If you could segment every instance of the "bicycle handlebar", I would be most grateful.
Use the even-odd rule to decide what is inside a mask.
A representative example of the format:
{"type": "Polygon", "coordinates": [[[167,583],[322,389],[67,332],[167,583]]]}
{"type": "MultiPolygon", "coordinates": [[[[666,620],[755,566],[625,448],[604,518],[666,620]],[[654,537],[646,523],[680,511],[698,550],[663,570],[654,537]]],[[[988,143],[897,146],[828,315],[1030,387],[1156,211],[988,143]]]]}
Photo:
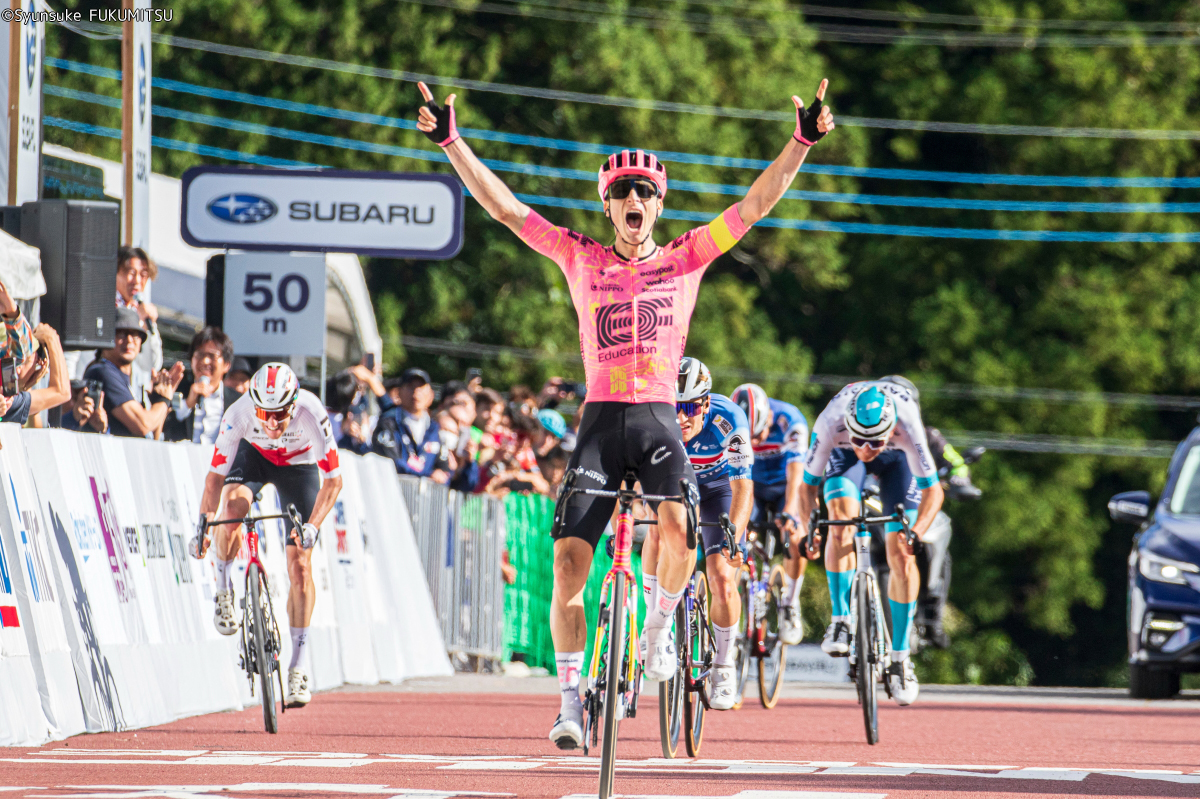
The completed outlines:
{"type": "Polygon", "coordinates": [[[853,518],[836,520],[828,519],[816,519],[818,510],[814,509],[810,517],[807,546],[812,547],[814,535],[818,529],[836,526],[861,526],[891,522],[899,522],[903,527],[902,531],[910,547],[918,540],[911,522],[902,503],[897,503],[894,514],[886,516],[867,516],[865,513],[853,518]]]}
{"type": "Polygon", "coordinates": [[[293,528],[292,537],[304,525],[297,508],[290,502],[288,507],[283,513],[216,520],[204,519],[202,533],[206,537],[210,527],[223,524],[242,524],[248,527],[260,521],[275,519],[288,519],[292,522],[293,528]]]}

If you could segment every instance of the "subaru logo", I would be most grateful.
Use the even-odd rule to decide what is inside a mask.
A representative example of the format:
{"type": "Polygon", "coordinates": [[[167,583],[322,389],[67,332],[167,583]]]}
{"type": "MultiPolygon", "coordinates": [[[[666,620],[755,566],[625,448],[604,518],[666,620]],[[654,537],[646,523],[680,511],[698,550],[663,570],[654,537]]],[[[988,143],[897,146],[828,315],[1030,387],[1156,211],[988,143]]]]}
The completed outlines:
{"type": "Polygon", "coordinates": [[[269,199],[251,194],[231,193],[215,198],[207,204],[207,211],[217,219],[234,224],[254,224],[266,221],[275,216],[278,210],[276,205],[269,199]]]}
{"type": "Polygon", "coordinates": [[[27,25],[26,46],[26,62],[28,86],[32,90],[37,72],[38,62],[37,56],[38,52],[37,13],[36,3],[31,2],[29,10],[30,20],[27,25]]]}

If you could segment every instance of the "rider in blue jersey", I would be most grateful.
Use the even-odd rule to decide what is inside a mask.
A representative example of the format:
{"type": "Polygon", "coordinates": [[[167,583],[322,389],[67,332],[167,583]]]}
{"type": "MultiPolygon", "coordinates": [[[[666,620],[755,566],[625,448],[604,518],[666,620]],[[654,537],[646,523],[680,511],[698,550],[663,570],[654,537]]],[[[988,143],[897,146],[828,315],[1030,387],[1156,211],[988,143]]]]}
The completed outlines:
{"type": "MultiPolygon", "coordinates": [[[[728,514],[737,531],[739,541],[743,538],[753,503],[752,465],[754,457],[751,447],[748,421],[743,411],[726,397],[711,392],[712,380],[708,369],[696,358],[684,357],[681,362],[677,386],[677,417],[688,457],[699,485],[701,522],[717,523],[722,514],[728,514]]],[[[731,708],[736,702],[737,681],[735,667],[737,630],[742,607],[737,591],[737,575],[742,563],[740,552],[722,553],[725,533],[718,527],[704,526],[700,529],[712,599],[711,613],[715,649],[710,692],[710,708],[722,710],[731,708]]],[[[656,596],[657,537],[651,531],[643,547],[644,588],[648,607],[654,607],[656,596]]]]}
{"type": "Polygon", "coordinates": [[[808,437],[808,425],[804,416],[794,405],[769,398],[761,387],[755,384],[743,384],[735,389],[731,398],[746,414],[751,426],[754,461],[752,476],[754,487],[754,510],[752,518],[757,522],[765,517],[768,509],[773,510],[782,531],[789,535],[784,562],[785,579],[784,616],[780,621],[780,638],[787,645],[797,644],[804,638],[799,605],[799,595],[807,562],[806,553],[800,549],[801,527],[798,523],[800,492],[803,481],[803,463],[808,437]]]}

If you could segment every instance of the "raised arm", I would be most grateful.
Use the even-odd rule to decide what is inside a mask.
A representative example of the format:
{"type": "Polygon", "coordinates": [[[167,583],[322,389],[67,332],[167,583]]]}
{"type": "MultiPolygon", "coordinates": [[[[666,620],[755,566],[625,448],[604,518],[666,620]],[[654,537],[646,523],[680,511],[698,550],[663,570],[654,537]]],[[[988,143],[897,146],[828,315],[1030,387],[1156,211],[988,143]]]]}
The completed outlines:
{"type": "Polygon", "coordinates": [[[804,161],[810,148],[835,126],[832,112],[822,104],[828,84],[828,79],[822,81],[816,93],[816,100],[811,108],[806,108],[798,96],[792,97],[797,113],[797,124],[792,140],[788,142],[781,154],[755,180],[744,199],[738,203],[738,212],[746,226],[751,226],[767,216],[788,189],[804,161]]]}
{"type": "Polygon", "coordinates": [[[530,212],[529,207],[520,202],[513,193],[473,152],[456,131],[454,104],[456,95],[450,94],[444,107],[437,105],[427,85],[419,81],[418,86],[426,102],[419,110],[418,128],[443,149],[457,173],[472,194],[492,217],[519,234],[530,212]]]}

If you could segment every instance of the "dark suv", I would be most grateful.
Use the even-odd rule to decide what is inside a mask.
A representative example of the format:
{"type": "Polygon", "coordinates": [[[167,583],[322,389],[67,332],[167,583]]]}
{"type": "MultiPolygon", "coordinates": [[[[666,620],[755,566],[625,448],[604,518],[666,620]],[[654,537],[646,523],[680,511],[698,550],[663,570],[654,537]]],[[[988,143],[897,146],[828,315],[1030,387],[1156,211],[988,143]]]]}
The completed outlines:
{"type": "Polygon", "coordinates": [[[1130,672],[1130,695],[1139,699],[1169,698],[1179,692],[1181,673],[1200,671],[1200,426],[1180,444],[1172,458],[1163,495],[1152,509],[1149,491],[1126,492],[1113,496],[1107,506],[1114,521],[1139,524],[1128,562],[1128,608],[1127,631],[1130,672]]]}

